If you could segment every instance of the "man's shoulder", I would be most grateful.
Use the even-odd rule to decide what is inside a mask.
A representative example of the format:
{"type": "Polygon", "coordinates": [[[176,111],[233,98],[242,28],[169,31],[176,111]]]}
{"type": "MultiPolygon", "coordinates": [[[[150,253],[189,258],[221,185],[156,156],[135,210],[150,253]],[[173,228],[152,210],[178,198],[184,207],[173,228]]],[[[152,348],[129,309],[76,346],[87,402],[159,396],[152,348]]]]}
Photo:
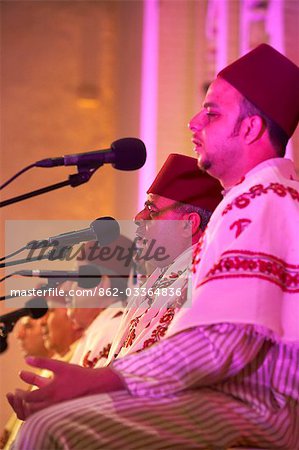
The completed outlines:
{"type": "Polygon", "coordinates": [[[278,206],[282,208],[285,206],[289,207],[292,203],[298,210],[299,206],[299,182],[292,161],[276,158],[261,165],[251,172],[238,184],[231,189],[222,204],[223,206],[221,214],[223,217],[231,211],[235,211],[248,209],[254,209],[257,214],[261,213],[261,208],[265,209],[267,205],[274,208],[278,206]]]}

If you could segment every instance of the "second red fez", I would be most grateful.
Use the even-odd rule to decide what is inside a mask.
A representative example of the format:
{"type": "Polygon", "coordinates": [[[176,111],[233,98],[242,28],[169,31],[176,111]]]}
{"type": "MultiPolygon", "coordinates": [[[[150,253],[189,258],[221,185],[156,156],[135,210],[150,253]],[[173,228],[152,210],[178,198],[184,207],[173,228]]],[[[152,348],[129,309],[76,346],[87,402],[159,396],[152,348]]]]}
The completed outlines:
{"type": "Polygon", "coordinates": [[[179,202],[203,208],[212,212],[222,200],[222,187],[218,180],[214,179],[208,174],[199,170],[197,163],[197,159],[180,154],[170,154],[154,180],[147,193],[157,194],[179,202]]]}
{"type": "Polygon", "coordinates": [[[290,138],[297,126],[299,118],[299,68],[291,61],[272,47],[266,44],[262,44],[257,47],[219,72],[218,76],[224,79],[229,83],[269,118],[273,120],[290,138]]]}

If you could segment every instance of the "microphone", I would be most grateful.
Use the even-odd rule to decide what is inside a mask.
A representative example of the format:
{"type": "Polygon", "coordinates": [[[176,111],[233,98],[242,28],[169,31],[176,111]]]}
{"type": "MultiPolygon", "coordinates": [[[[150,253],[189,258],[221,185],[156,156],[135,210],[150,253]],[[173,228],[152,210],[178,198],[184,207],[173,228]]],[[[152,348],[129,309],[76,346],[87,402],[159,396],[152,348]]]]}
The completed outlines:
{"type": "Polygon", "coordinates": [[[79,267],[78,271],[73,271],[37,270],[22,270],[17,272],[16,274],[27,277],[31,277],[50,278],[59,279],[60,282],[70,280],[78,282],[78,286],[87,289],[92,288],[96,286],[100,283],[101,279],[101,273],[99,267],[94,265],[84,265],[79,267]]]}
{"type": "Polygon", "coordinates": [[[29,316],[34,319],[37,319],[42,317],[46,314],[48,310],[47,303],[45,299],[41,297],[31,299],[25,303],[25,307],[8,313],[4,315],[0,316],[0,323],[11,324],[15,324],[21,317],[25,316],[29,316]]]}
{"type": "Polygon", "coordinates": [[[134,138],[123,138],[113,142],[109,149],[98,150],[89,152],[66,155],[62,157],[50,158],[44,159],[36,162],[34,166],[41,167],[70,166],[74,165],[82,167],[98,167],[104,164],[112,164],[113,167],[119,170],[123,170],[127,171],[132,170],[136,170],[142,167],[146,160],[146,149],[144,144],[140,139],[134,138]]]}
{"type": "Polygon", "coordinates": [[[7,336],[2,336],[0,333],[0,353],[2,353],[7,349],[8,345],[7,340],[7,336]]]}
{"type": "Polygon", "coordinates": [[[71,245],[76,244],[81,242],[92,241],[98,241],[101,246],[107,245],[114,241],[119,237],[120,233],[120,227],[118,222],[113,218],[108,216],[106,217],[98,218],[90,224],[90,227],[81,230],[64,233],[54,236],[50,237],[46,240],[34,241],[29,242],[26,247],[30,249],[38,247],[39,243],[44,247],[45,247],[51,244],[57,245],[57,240],[59,245],[71,245]]]}

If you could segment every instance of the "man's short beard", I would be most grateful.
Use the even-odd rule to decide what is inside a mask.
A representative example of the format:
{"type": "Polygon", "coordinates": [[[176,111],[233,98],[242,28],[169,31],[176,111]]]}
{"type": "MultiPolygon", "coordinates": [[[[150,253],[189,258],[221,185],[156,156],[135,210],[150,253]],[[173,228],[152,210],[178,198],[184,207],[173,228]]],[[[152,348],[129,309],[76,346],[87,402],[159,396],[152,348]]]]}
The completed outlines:
{"type": "Polygon", "coordinates": [[[212,165],[211,161],[209,160],[205,160],[207,161],[201,161],[203,162],[198,161],[198,166],[200,170],[204,172],[210,169],[212,165]]]}

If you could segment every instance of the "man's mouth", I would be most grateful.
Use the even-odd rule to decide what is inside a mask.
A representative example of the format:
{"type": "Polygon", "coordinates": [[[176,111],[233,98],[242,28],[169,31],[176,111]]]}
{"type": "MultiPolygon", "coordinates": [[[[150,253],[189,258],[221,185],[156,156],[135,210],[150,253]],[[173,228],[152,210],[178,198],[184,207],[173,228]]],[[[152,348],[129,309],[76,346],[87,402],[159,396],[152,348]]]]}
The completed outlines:
{"type": "Polygon", "coordinates": [[[203,143],[200,139],[196,138],[192,138],[192,143],[195,145],[194,150],[197,154],[198,150],[199,149],[203,147],[203,143]]]}
{"type": "Polygon", "coordinates": [[[145,238],[145,227],[138,227],[136,231],[135,235],[137,239],[137,243],[136,241],[137,247],[143,245],[145,238]]]}

